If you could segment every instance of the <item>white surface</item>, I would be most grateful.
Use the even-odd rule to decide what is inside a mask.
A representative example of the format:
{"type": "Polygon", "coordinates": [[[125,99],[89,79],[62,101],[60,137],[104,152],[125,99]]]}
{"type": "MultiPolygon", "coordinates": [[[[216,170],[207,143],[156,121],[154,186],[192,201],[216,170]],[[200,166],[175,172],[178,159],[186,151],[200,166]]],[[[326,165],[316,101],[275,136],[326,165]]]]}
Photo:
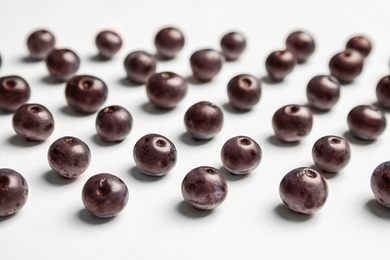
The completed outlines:
{"type": "Polygon", "coordinates": [[[295,167],[312,165],[311,147],[319,137],[329,134],[343,135],[347,132],[346,115],[354,105],[375,103],[375,87],[380,78],[389,72],[390,42],[388,11],[390,7],[389,1],[123,1],[2,1],[0,12],[0,49],[3,59],[0,76],[15,74],[22,76],[29,82],[33,93],[30,101],[45,104],[54,115],[56,124],[55,133],[45,142],[36,145],[21,142],[12,129],[10,114],[0,113],[0,166],[15,169],[25,176],[30,186],[30,195],[26,206],[14,216],[0,220],[0,237],[1,259],[288,259],[389,259],[388,232],[390,225],[390,212],[374,202],[369,183],[371,172],[378,164],[389,159],[390,128],[374,143],[352,142],[352,160],[346,169],[333,177],[328,176],[330,192],[326,205],[311,218],[292,213],[282,205],[278,193],[279,182],[286,173],[295,167]],[[171,112],[161,112],[149,106],[144,87],[127,86],[122,62],[130,51],[141,49],[154,52],[153,37],[157,30],[166,25],[178,26],[185,34],[187,42],[184,50],[175,60],[158,63],[158,71],[170,70],[186,76],[190,76],[189,57],[194,50],[206,47],[218,48],[221,35],[231,30],[239,30],[247,36],[248,50],[239,61],[224,64],[222,71],[211,83],[200,85],[189,84],[188,96],[171,112]],[[96,115],[84,116],[74,114],[66,108],[63,84],[53,84],[46,82],[47,72],[43,62],[27,63],[26,37],[34,30],[41,27],[49,28],[57,36],[58,46],[72,48],[81,58],[80,74],[88,73],[102,78],[109,85],[109,96],[105,105],[118,104],[127,108],[134,117],[134,127],[129,137],[122,143],[113,145],[102,144],[95,136],[94,121],[96,115]],[[353,84],[343,87],[339,103],[328,113],[316,115],[312,133],[296,146],[279,146],[272,136],[271,117],[276,109],[288,103],[306,104],[305,87],[310,78],[318,74],[327,74],[329,57],[343,49],[348,38],[356,34],[367,34],[374,42],[374,48],[361,75],[353,84]],[[180,187],[183,178],[192,168],[203,165],[221,167],[219,153],[224,142],[234,135],[247,135],[255,139],[262,147],[264,156],[259,168],[244,179],[227,175],[229,183],[229,193],[225,202],[217,209],[208,213],[194,210],[183,203],[180,187]],[[271,51],[282,48],[287,34],[295,29],[303,29],[315,35],[317,50],[307,63],[299,66],[280,84],[263,84],[261,102],[249,113],[234,113],[227,106],[226,84],[231,78],[240,73],[251,73],[258,77],[265,76],[264,60],[271,51]],[[98,220],[85,213],[81,200],[81,189],[88,177],[101,172],[113,173],[125,181],[130,191],[130,202],[121,214],[110,220],[98,220]],[[178,163],[170,174],[162,178],[146,178],[135,169],[132,154],[133,145],[143,135],[152,132],[163,134],[174,142],[178,150],[178,163]],[[47,149],[53,141],[65,135],[73,135],[87,142],[92,151],[92,163],[84,175],[72,182],[59,179],[50,170],[46,157],[47,149]],[[196,144],[184,135],[183,115],[189,106],[200,100],[209,100],[222,107],[225,115],[225,124],[221,133],[210,142],[196,144]],[[125,39],[124,47],[116,58],[108,62],[99,62],[93,59],[95,54],[94,37],[100,29],[113,27],[120,31],[125,39]]]}

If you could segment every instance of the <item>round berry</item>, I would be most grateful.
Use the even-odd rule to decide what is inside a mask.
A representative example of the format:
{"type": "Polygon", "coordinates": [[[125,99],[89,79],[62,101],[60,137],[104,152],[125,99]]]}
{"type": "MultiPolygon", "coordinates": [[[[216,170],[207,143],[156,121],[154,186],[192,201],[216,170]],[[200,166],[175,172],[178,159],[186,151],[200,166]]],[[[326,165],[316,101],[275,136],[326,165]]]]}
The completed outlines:
{"type": "Polygon", "coordinates": [[[386,118],[383,112],[375,106],[371,105],[360,105],[353,108],[349,113],[347,117],[347,122],[351,133],[356,137],[365,140],[374,140],[381,135],[384,131],[386,127],[386,118]]]}
{"type": "Polygon", "coordinates": [[[147,134],[139,139],[135,145],[133,151],[133,155],[135,163],[140,171],[148,175],[153,176],[160,176],[165,175],[171,171],[176,164],[177,160],[177,151],[175,145],[167,138],[161,135],[157,134],[147,134]]]}
{"type": "Polygon", "coordinates": [[[52,143],[48,150],[48,161],[50,166],[54,172],[58,173],[61,177],[66,178],[75,178],[81,175],[87,169],[90,164],[91,160],[91,152],[87,144],[75,137],[70,136],[66,136],[56,140],[56,141],[52,143]]]}
{"type": "Polygon", "coordinates": [[[47,30],[43,29],[35,31],[34,32],[30,34],[27,40],[27,47],[30,53],[31,58],[35,59],[40,60],[44,59],[48,53],[54,49],[55,45],[56,42],[55,37],[52,33],[47,30]]]}
{"type": "Polygon", "coordinates": [[[363,69],[364,59],[362,55],[358,51],[351,49],[347,49],[334,55],[331,59],[329,63],[329,68],[332,75],[337,78],[340,82],[345,83],[349,83],[353,81],[357,77],[360,75],[363,69]]]}
{"type": "Polygon", "coordinates": [[[299,141],[305,138],[311,131],[313,123],[313,116],[311,111],[307,107],[300,105],[286,105],[277,110],[274,114],[272,118],[272,126],[276,137],[282,141],[287,142],[294,142],[299,141]]]}
{"type": "Polygon", "coordinates": [[[327,181],[315,170],[305,167],[301,167],[293,170],[286,174],[280,183],[279,192],[281,199],[286,206],[293,211],[304,214],[313,214],[323,207],[328,197],[328,188],[327,181]]]}
{"type": "Polygon", "coordinates": [[[25,204],[27,200],[29,191],[28,185],[24,177],[19,173],[11,169],[6,168],[2,168],[0,171],[0,217],[8,216],[13,214],[19,211],[25,204]]]}
{"type": "Polygon", "coordinates": [[[46,57],[46,65],[49,72],[51,76],[59,80],[65,80],[76,73],[80,66],[80,60],[76,53],[71,50],[67,49],[54,49],[50,51],[46,57]]]}
{"type": "Polygon", "coordinates": [[[203,210],[211,210],[219,206],[226,198],[228,191],[228,185],[226,180],[222,173],[218,170],[212,167],[205,166],[201,166],[194,169],[189,172],[185,177],[182,182],[181,189],[184,200],[194,207],[203,210]]]}
{"type": "Polygon", "coordinates": [[[237,32],[231,32],[224,35],[221,40],[220,43],[221,48],[225,56],[226,60],[231,61],[237,60],[242,54],[245,51],[246,47],[246,41],[245,37],[241,34],[237,32]]]}
{"type": "Polygon", "coordinates": [[[65,95],[68,106],[79,112],[86,113],[93,113],[99,110],[105,102],[107,98],[108,93],[108,89],[105,83],[100,79],[96,77],[88,75],[78,75],[70,78],[66,83],[65,90],[65,95]]]}
{"type": "Polygon", "coordinates": [[[124,108],[115,104],[114,106],[109,106],[102,109],[98,112],[95,123],[97,134],[104,140],[108,142],[119,142],[124,140],[129,134],[132,128],[133,124],[133,119],[130,113],[124,108]]]}
{"type": "Polygon", "coordinates": [[[371,176],[371,182],[370,182],[372,190],[376,200],[381,204],[386,207],[390,208],[390,161],[386,161],[378,165],[374,170],[371,176]]]}
{"type": "Polygon", "coordinates": [[[338,101],[340,97],[340,90],[341,86],[339,82],[335,77],[331,76],[324,75],[320,75],[312,78],[309,82],[306,89],[306,95],[310,106],[316,109],[324,111],[331,109],[338,101]]]}
{"type": "Polygon", "coordinates": [[[386,108],[390,108],[390,75],[389,75],[382,78],[381,78],[376,87],[376,95],[378,102],[382,107],[386,108]]]}
{"type": "Polygon", "coordinates": [[[245,74],[241,74],[232,78],[229,82],[227,88],[228,96],[230,105],[236,109],[241,110],[249,110],[253,108],[259,101],[261,96],[261,86],[260,81],[251,75],[245,74]]]}
{"type": "Polygon", "coordinates": [[[162,58],[167,59],[171,59],[175,57],[183,48],[185,43],[185,39],[183,34],[179,29],[171,27],[167,27],[160,30],[156,35],[154,41],[154,43],[158,53],[162,58]]]}
{"type": "Polygon", "coordinates": [[[306,61],[313,53],[315,49],[315,42],[312,36],[307,33],[308,32],[300,31],[295,31],[288,35],[287,39],[286,40],[286,48],[295,54],[299,63],[302,63],[306,61]]]}
{"type": "Polygon", "coordinates": [[[144,51],[136,51],[131,53],[125,58],[124,65],[128,78],[132,81],[136,83],[144,84],[148,79],[151,76],[156,72],[157,62],[156,58],[152,55],[144,51]]]}
{"type": "Polygon", "coordinates": [[[186,112],[184,118],[184,122],[187,132],[195,139],[203,140],[210,139],[217,135],[221,131],[223,124],[224,119],[222,110],[214,104],[210,102],[205,101],[201,101],[191,106],[186,112]]]}
{"type": "Polygon", "coordinates": [[[350,48],[355,50],[362,54],[365,58],[366,57],[370,54],[372,49],[372,45],[370,41],[367,37],[359,35],[360,36],[355,36],[348,40],[347,45],[346,43],[346,48],[350,48]]]}
{"type": "Polygon", "coordinates": [[[16,133],[20,136],[24,138],[28,141],[43,141],[47,139],[51,135],[54,130],[54,120],[52,115],[50,111],[45,107],[39,104],[24,104],[19,107],[15,112],[12,119],[13,127],[16,133]]]}
{"type": "Polygon", "coordinates": [[[338,172],[347,166],[350,160],[351,156],[351,150],[348,141],[343,138],[338,136],[331,135],[322,137],[316,141],[312,148],[312,157],[315,164],[321,171],[333,173],[338,172]]]}
{"type": "Polygon", "coordinates": [[[18,76],[8,76],[0,78],[0,109],[13,112],[20,106],[28,101],[30,97],[31,93],[29,85],[24,79],[18,76]]]}
{"type": "Polygon", "coordinates": [[[122,45],[122,40],[120,36],[115,32],[110,30],[105,30],[98,33],[95,39],[95,43],[98,50],[100,56],[105,59],[109,59],[111,58],[121,49],[122,45]]]}
{"type": "Polygon", "coordinates": [[[146,84],[146,92],[149,99],[151,103],[160,108],[165,109],[170,109],[175,107],[186,95],[188,86],[187,85],[187,81],[182,77],[172,72],[163,72],[155,74],[149,78],[146,84]]]}
{"type": "Polygon", "coordinates": [[[288,74],[292,72],[297,62],[296,58],[292,52],[288,50],[282,50],[278,51],[275,51],[270,54],[269,55],[266,59],[265,66],[268,73],[270,79],[276,82],[282,81],[288,74]]]}
{"type": "Polygon", "coordinates": [[[262,151],[258,143],[249,137],[245,136],[237,136],[232,138],[231,138],[225,142],[221,150],[221,160],[223,165],[227,170],[233,174],[242,175],[248,174],[258,167],[260,163],[262,156],[262,151]]]}
{"type": "Polygon", "coordinates": [[[100,218],[109,218],[115,216],[123,210],[127,204],[129,195],[127,185],[119,178],[111,174],[105,173],[100,173],[89,178],[85,184],[82,190],[82,200],[85,207],[90,213],[100,218]]]}
{"type": "Polygon", "coordinates": [[[190,64],[194,77],[200,81],[205,82],[210,81],[221,71],[223,62],[222,57],[220,53],[212,49],[203,49],[195,52],[191,55],[190,60],[190,64]]]}

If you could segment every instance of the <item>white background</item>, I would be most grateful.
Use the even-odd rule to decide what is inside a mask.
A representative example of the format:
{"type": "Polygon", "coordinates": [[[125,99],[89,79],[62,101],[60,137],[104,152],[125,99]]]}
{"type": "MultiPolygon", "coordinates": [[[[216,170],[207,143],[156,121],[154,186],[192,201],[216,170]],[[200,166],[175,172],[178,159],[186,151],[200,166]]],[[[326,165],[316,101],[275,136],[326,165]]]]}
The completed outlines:
{"type": "Polygon", "coordinates": [[[12,114],[0,112],[0,166],[16,169],[27,179],[31,193],[24,208],[12,217],[0,219],[0,259],[314,259],[388,259],[389,245],[390,211],[375,203],[369,184],[372,171],[380,163],[389,159],[390,126],[376,142],[361,142],[350,137],[345,117],[355,105],[376,103],[375,88],[380,78],[389,73],[390,44],[389,21],[389,1],[381,1],[225,1],[72,1],[2,1],[0,9],[0,51],[3,58],[0,76],[15,74],[26,78],[32,90],[31,102],[44,104],[53,113],[56,125],[53,135],[44,143],[27,143],[19,139],[12,130],[12,114]],[[160,28],[169,25],[178,26],[186,36],[186,46],[174,61],[159,62],[158,71],[171,71],[190,77],[189,56],[197,49],[208,47],[219,49],[219,39],[230,30],[240,30],[248,39],[247,50],[239,61],[224,64],[222,71],[212,82],[199,85],[190,83],[187,96],[177,108],[169,112],[156,110],[148,102],[143,86],[132,86],[126,81],[123,60],[132,51],[141,49],[154,53],[153,37],[160,28]],[[101,142],[96,136],[94,125],[95,115],[80,115],[67,108],[64,93],[64,84],[53,84],[47,77],[48,73],[43,62],[30,62],[27,58],[26,40],[31,31],[44,27],[55,33],[59,47],[71,48],[81,57],[81,66],[78,74],[92,74],[104,80],[110,89],[106,105],[123,105],[134,117],[134,127],[128,138],[121,143],[112,145],[101,142]],[[329,73],[328,63],[332,55],[343,49],[347,40],[356,33],[369,36],[374,45],[372,54],[367,59],[363,73],[353,83],[342,87],[340,102],[329,112],[315,115],[313,130],[305,140],[295,145],[282,145],[274,139],[270,119],[277,108],[290,103],[306,104],[306,83],[315,75],[329,73]],[[290,212],[281,202],[278,192],[279,182],[286,173],[296,167],[312,165],[311,147],[318,138],[328,134],[346,136],[352,145],[352,158],[349,165],[337,175],[327,175],[330,191],[327,203],[317,214],[307,217],[290,212]],[[263,149],[263,158],[259,167],[247,177],[234,177],[226,173],[230,191],[225,202],[213,211],[203,212],[192,209],[182,199],[180,185],[186,173],[196,166],[207,165],[220,168],[219,150],[227,139],[237,135],[248,135],[257,141],[263,149]],[[235,113],[227,104],[226,85],[231,78],[240,73],[249,73],[261,78],[265,76],[264,60],[271,51],[283,48],[286,35],[297,29],[306,30],[314,36],[318,47],[307,63],[297,66],[284,82],[275,85],[263,81],[261,101],[251,112],[235,113]],[[101,172],[116,174],[128,185],[130,196],[128,205],[117,217],[107,220],[96,219],[85,212],[81,199],[81,189],[88,177],[101,172]],[[140,137],[153,132],[164,135],[174,142],[178,150],[178,163],[171,173],[162,178],[146,177],[136,170],[132,156],[133,146],[140,137]],[[92,150],[92,162],[88,170],[74,182],[61,179],[50,170],[46,156],[49,145],[63,135],[73,135],[85,141],[92,150]],[[225,124],[220,134],[208,142],[195,143],[184,133],[183,116],[188,107],[200,100],[209,100],[224,110],[225,124]],[[95,60],[94,36],[103,28],[116,28],[126,40],[120,53],[111,61],[101,62],[95,60]]]}

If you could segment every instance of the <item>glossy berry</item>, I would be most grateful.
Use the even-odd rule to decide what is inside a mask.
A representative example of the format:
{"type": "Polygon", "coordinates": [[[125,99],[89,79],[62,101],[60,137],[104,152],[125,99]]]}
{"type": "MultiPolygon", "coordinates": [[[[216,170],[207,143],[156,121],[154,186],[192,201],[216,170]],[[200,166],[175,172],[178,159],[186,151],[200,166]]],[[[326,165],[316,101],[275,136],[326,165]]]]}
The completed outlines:
{"type": "Polygon", "coordinates": [[[222,57],[220,53],[212,49],[203,49],[195,52],[191,55],[190,60],[190,64],[194,77],[201,82],[205,82],[210,81],[221,71],[223,62],[222,57]]]}
{"type": "Polygon", "coordinates": [[[28,104],[21,105],[15,112],[12,119],[13,127],[16,133],[20,136],[24,138],[28,141],[43,141],[47,139],[51,135],[54,130],[54,120],[52,115],[50,111],[45,107],[39,104],[30,104],[26,103],[28,104]]]}
{"type": "Polygon", "coordinates": [[[95,44],[98,50],[100,56],[105,59],[109,59],[113,57],[121,48],[123,43],[121,38],[116,32],[109,30],[105,30],[98,33],[95,39],[95,44]]]}
{"type": "Polygon", "coordinates": [[[144,84],[148,79],[151,76],[156,72],[157,62],[156,58],[150,54],[144,51],[136,51],[131,53],[125,58],[124,65],[128,78],[132,81],[136,83],[144,84]]]}
{"type": "Polygon", "coordinates": [[[61,80],[65,80],[77,72],[80,66],[80,60],[76,53],[71,50],[67,49],[55,49],[48,53],[45,60],[47,68],[51,76],[56,79],[61,80]]]}
{"type": "Polygon", "coordinates": [[[58,139],[52,143],[48,150],[48,162],[52,170],[64,178],[75,178],[81,175],[89,167],[91,160],[91,152],[87,144],[75,137],[70,136],[66,136],[58,139]]]}
{"type": "Polygon", "coordinates": [[[342,83],[349,83],[353,81],[353,80],[360,75],[363,69],[364,62],[364,58],[358,51],[351,49],[347,49],[334,55],[331,59],[329,63],[329,67],[331,74],[335,77],[342,83]]]}
{"type": "Polygon", "coordinates": [[[183,48],[185,43],[185,38],[183,34],[179,29],[171,27],[167,27],[160,30],[156,35],[154,41],[154,43],[158,53],[162,58],[167,59],[171,59],[175,57],[183,48]]]}
{"type": "Polygon", "coordinates": [[[222,110],[214,104],[206,101],[201,101],[191,106],[186,112],[184,118],[184,122],[187,132],[195,139],[203,140],[210,139],[217,135],[221,131],[223,124],[224,119],[222,110]]]}
{"type": "Polygon", "coordinates": [[[340,90],[341,86],[339,82],[335,77],[326,75],[320,75],[312,78],[309,82],[306,89],[306,94],[308,101],[309,105],[315,109],[324,111],[329,110],[337,103],[340,97],[340,90]]]}
{"type": "Polygon", "coordinates": [[[376,87],[376,95],[378,102],[382,107],[386,108],[390,108],[390,75],[389,75],[382,78],[381,78],[376,87]]]}
{"type": "Polygon", "coordinates": [[[55,37],[52,33],[47,30],[42,29],[40,30],[34,31],[34,32],[30,34],[27,40],[27,47],[30,53],[31,58],[35,59],[40,60],[44,59],[48,53],[54,49],[55,45],[56,42],[55,37]]]}
{"type": "Polygon", "coordinates": [[[282,50],[278,51],[275,51],[270,54],[269,55],[266,59],[265,66],[268,73],[270,79],[276,82],[282,81],[288,74],[292,72],[297,62],[296,58],[292,52],[288,50],[282,50]]]}
{"type": "Polygon", "coordinates": [[[281,199],[286,206],[293,211],[304,214],[313,214],[323,207],[328,197],[328,188],[327,181],[315,170],[305,167],[301,167],[293,170],[286,174],[280,183],[279,192],[281,199]]]}
{"type": "Polygon", "coordinates": [[[253,108],[259,101],[261,96],[261,86],[260,81],[251,75],[246,74],[242,74],[234,77],[230,80],[227,86],[227,91],[230,105],[236,109],[241,110],[249,110],[253,108]]]}
{"type": "Polygon", "coordinates": [[[288,35],[287,39],[286,40],[286,48],[295,54],[299,63],[302,63],[306,61],[313,53],[315,49],[315,42],[312,36],[307,33],[308,32],[300,31],[295,31],[288,35]]]}
{"type": "Polygon", "coordinates": [[[288,105],[282,107],[275,112],[272,118],[272,126],[276,137],[282,141],[287,142],[294,142],[299,141],[305,138],[311,131],[313,123],[313,116],[311,111],[307,107],[300,105],[288,105]]]}
{"type": "Polygon", "coordinates": [[[371,182],[370,182],[372,190],[376,200],[381,204],[386,207],[390,208],[390,161],[386,161],[378,165],[374,170],[371,176],[371,182]]]}
{"type": "Polygon", "coordinates": [[[26,181],[24,177],[19,173],[11,169],[6,168],[2,168],[0,171],[0,217],[8,216],[13,214],[17,212],[22,208],[23,208],[28,198],[29,189],[26,181]]]}
{"type": "Polygon", "coordinates": [[[147,134],[139,139],[135,145],[133,149],[133,157],[136,165],[140,171],[148,175],[153,176],[160,176],[165,175],[171,171],[176,164],[177,160],[177,151],[175,145],[167,138],[161,135],[157,134],[147,134]]]}
{"type": "Polygon", "coordinates": [[[223,165],[227,170],[233,174],[242,175],[247,174],[251,172],[259,166],[262,156],[262,151],[258,143],[249,137],[245,136],[237,136],[232,138],[231,138],[225,142],[221,150],[221,160],[223,165]]]}
{"type": "Polygon", "coordinates": [[[348,141],[343,138],[338,136],[331,135],[322,137],[316,141],[312,148],[312,157],[315,164],[319,169],[325,172],[333,173],[338,172],[347,166],[350,160],[351,156],[351,149],[348,141]]]}
{"type": "Polygon", "coordinates": [[[149,78],[146,84],[146,92],[149,99],[151,103],[160,108],[165,109],[170,109],[175,107],[186,95],[188,86],[187,85],[187,81],[182,77],[172,72],[163,72],[155,74],[149,78]]]}
{"type": "Polygon", "coordinates": [[[8,111],[15,111],[18,107],[27,102],[30,98],[31,93],[29,85],[24,79],[18,76],[7,76],[0,78],[0,109],[8,111]]]}
{"type": "Polygon", "coordinates": [[[228,191],[228,185],[226,180],[222,173],[218,170],[212,167],[205,166],[201,166],[194,169],[189,172],[185,177],[182,182],[181,189],[184,200],[194,207],[203,210],[211,210],[221,205],[226,198],[228,191]]]}
{"type": "Polygon", "coordinates": [[[221,38],[220,45],[226,59],[226,60],[231,61],[237,60],[242,54],[245,51],[246,47],[246,41],[245,37],[241,34],[237,32],[231,32],[226,34],[221,38]]]}
{"type": "Polygon", "coordinates": [[[363,55],[365,57],[366,57],[370,54],[372,49],[372,45],[370,41],[367,37],[363,36],[355,36],[348,40],[348,41],[346,45],[346,48],[351,48],[357,51],[363,55]]]}
{"type": "Polygon", "coordinates": [[[353,108],[349,113],[347,117],[347,122],[351,133],[356,137],[365,140],[374,140],[381,135],[384,131],[386,127],[386,118],[383,112],[375,106],[371,105],[360,105],[353,108]]]}
{"type": "Polygon", "coordinates": [[[98,135],[104,140],[108,142],[119,142],[124,140],[129,134],[132,128],[133,124],[133,119],[130,113],[124,108],[115,104],[114,106],[109,106],[102,109],[98,112],[95,123],[96,130],[98,135]]]}
{"type": "Polygon", "coordinates": [[[115,216],[119,213],[124,209],[128,202],[129,194],[128,189],[125,183],[119,178],[111,174],[105,173],[100,173],[89,178],[85,184],[82,190],[82,200],[85,207],[87,211],[96,216],[100,218],[107,218],[115,216]]]}
{"type": "Polygon", "coordinates": [[[105,83],[100,79],[96,77],[88,75],[78,75],[70,78],[66,83],[65,90],[65,95],[68,106],[79,112],[86,113],[93,113],[99,110],[105,102],[107,98],[108,93],[108,89],[105,83]]]}

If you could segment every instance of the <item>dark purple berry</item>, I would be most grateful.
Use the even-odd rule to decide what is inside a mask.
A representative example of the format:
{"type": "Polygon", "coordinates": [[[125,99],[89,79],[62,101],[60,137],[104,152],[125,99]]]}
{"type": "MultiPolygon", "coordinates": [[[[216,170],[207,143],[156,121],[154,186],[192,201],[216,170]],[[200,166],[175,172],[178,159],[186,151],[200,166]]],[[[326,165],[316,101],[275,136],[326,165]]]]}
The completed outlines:
{"type": "Polygon", "coordinates": [[[242,74],[232,78],[229,82],[227,87],[227,91],[230,105],[236,109],[241,110],[249,110],[255,106],[259,102],[261,95],[261,86],[260,81],[251,75],[246,74],[242,74]]]}
{"type": "Polygon", "coordinates": [[[25,204],[28,198],[29,189],[26,181],[24,177],[19,173],[11,169],[6,168],[2,168],[0,171],[0,217],[11,215],[19,211],[25,204]]]}
{"type": "Polygon", "coordinates": [[[124,108],[120,106],[116,105],[114,106],[109,106],[102,109],[98,112],[95,123],[97,134],[104,140],[108,142],[119,142],[124,140],[129,134],[132,128],[133,124],[133,119],[130,113],[124,108]]]}
{"type": "Polygon", "coordinates": [[[66,178],[75,178],[81,175],[87,169],[90,164],[91,160],[91,152],[87,144],[75,137],[70,136],[66,136],[56,140],[56,141],[52,143],[48,150],[48,161],[50,166],[54,172],[58,173],[61,177],[66,178]]]}
{"type": "Polygon", "coordinates": [[[45,30],[41,29],[36,31],[29,35],[28,39],[27,40],[27,47],[30,53],[31,58],[35,59],[40,60],[44,59],[48,53],[54,49],[55,45],[56,42],[55,37],[52,33],[47,30],[45,30]]]}
{"type": "Polygon", "coordinates": [[[220,42],[220,45],[223,52],[225,56],[226,60],[231,61],[237,60],[245,50],[246,48],[246,41],[245,37],[241,34],[237,32],[230,32],[223,36],[220,42]]]}
{"type": "Polygon", "coordinates": [[[20,106],[28,101],[30,97],[31,93],[29,85],[24,79],[18,76],[7,76],[0,78],[0,108],[4,110],[13,112],[20,106]]]}
{"type": "Polygon", "coordinates": [[[348,141],[341,137],[331,135],[322,137],[316,141],[312,148],[312,157],[315,164],[319,169],[325,172],[335,173],[339,171],[346,167],[350,160],[351,156],[351,150],[348,141]]]}
{"type": "Polygon", "coordinates": [[[140,171],[148,175],[153,176],[160,176],[165,175],[171,171],[176,164],[177,160],[177,151],[175,145],[167,138],[161,135],[157,134],[147,134],[138,140],[133,149],[133,157],[136,165],[140,171]]]}
{"type": "Polygon", "coordinates": [[[115,32],[110,30],[106,30],[98,33],[95,39],[95,43],[98,50],[100,56],[105,59],[109,59],[111,58],[121,49],[122,45],[122,40],[120,36],[115,32]]]}
{"type": "Polygon", "coordinates": [[[195,52],[191,55],[190,60],[190,64],[194,77],[200,81],[205,82],[210,81],[221,71],[223,62],[222,57],[220,53],[212,49],[203,49],[195,52]]]}
{"type": "Polygon", "coordinates": [[[221,150],[221,160],[223,165],[227,170],[233,174],[242,175],[247,174],[251,172],[259,166],[262,156],[262,151],[258,143],[249,137],[245,136],[236,136],[226,141],[221,150]]]}
{"type": "Polygon", "coordinates": [[[286,174],[280,183],[279,192],[281,199],[286,206],[293,211],[304,214],[313,214],[323,207],[327,199],[328,193],[328,188],[327,181],[315,170],[305,167],[301,167],[293,170],[286,174]]]}
{"type": "Polygon", "coordinates": [[[275,112],[272,118],[272,126],[276,137],[282,141],[287,142],[294,142],[299,141],[305,138],[311,131],[313,123],[313,116],[311,111],[307,107],[300,105],[288,105],[282,107],[275,112]]]}
{"type": "Polygon", "coordinates": [[[108,93],[108,89],[105,83],[100,79],[96,77],[88,75],[78,75],[70,78],[66,83],[65,90],[65,95],[68,106],[79,112],[86,113],[93,113],[99,110],[105,102],[107,98],[108,93]]]}
{"type": "Polygon", "coordinates": [[[390,108],[390,75],[383,77],[378,83],[376,87],[376,95],[378,102],[382,107],[386,108],[390,108]]]}
{"type": "Polygon", "coordinates": [[[371,105],[361,105],[353,108],[349,113],[347,117],[347,122],[351,133],[358,138],[365,140],[374,140],[381,135],[384,131],[386,127],[386,118],[382,111],[375,106],[371,105]]]}
{"type": "Polygon", "coordinates": [[[85,207],[90,213],[100,218],[107,218],[115,216],[123,210],[127,204],[129,196],[128,189],[125,183],[119,178],[111,174],[105,173],[100,173],[89,178],[85,184],[82,191],[82,200],[85,207]]]}
{"type": "Polygon", "coordinates": [[[68,49],[53,49],[46,57],[46,65],[50,75],[56,79],[61,80],[65,80],[76,73],[80,66],[80,60],[76,53],[68,49]]]}
{"type": "Polygon", "coordinates": [[[54,120],[52,115],[50,111],[45,107],[39,104],[24,104],[19,107],[15,112],[13,116],[13,127],[16,133],[20,136],[24,138],[28,141],[43,141],[47,139],[52,133],[54,129],[54,120]]]}
{"type": "Polygon", "coordinates": [[[329,63],[329,68],[332,75],[337,78],[340,82],[345,83],[349,83],[353,81],[356,77],[360,75],[363,69],[364,58],[358,51],[351,49],[347,49],[334,55],[331,59],[329,63]]]}
{"type": "Polygon", "coordinates": [[[370,41],[367,37],[363,36],[356,36],[347,41],[346,48],[350,48],[355,50],[362,54],[365,57],[367,57],[370,53],[372,49],[372,45],[370,41]]]}
{"type": "Polygon", "coordinates": [[[287,37],[286,42],[286,48],[295,54],[299,63],[302,63],[306,61],[313,53],[315,49],[315,42],[312,36],[307,33],[307,32],[300,31],[297,31],[293,32],[287,37]]]}
{"type": "Polygon", "coordinates": [[[340,97],[340,84],[338,80],[332,76],[320,75],[312,78],[309,82],[306,89],[306,95],[310,106],[316,109],[325,111],[331,109],[338,101],[340,97]]]}
{"type": "Polygon", "coordinates": [[[222,173],[218,170],[212,167],[205,166],[201,166],[194,169],[189,172],[185,177],[182,182],[181,189],[184,200],[194,207],[203,210],[211,210],[219,206],[226,198],[228,191],[228,185],[226,180],[222,173]]]}
{"type": "Polygon", "coordinates": [[[292,72],[297,62],[296,58],[292,52],[288,50],[282,50],[278,51],[275,51],[270,54],[267,58],[265,62],[265,66],[268,73],[270,79],[276,82],[282,81],[288,74],[292,72]]]}
{"type": "Polygon", "coordinates": [[[157,51],[160,56],[165,59],[171,59],[175,57],[183,48],[185,43],[185,39],[184,36],[180,30],[176,28],[171,27],[167,27],[160,30],[156,35],[154,41],[157,51]]]}
{"type": "Polygon", "coordinates": [[[146,92],[149,99],[151,103],[160,108],[165,109],[170,109],[175,107],[186,95],[188,86],[187,85],[187,81],[182,77],[172,72],[163,72],[155,74],[149,78],[146,84],[146,92]]]}
{"type": "Polygon", "coordinates": [[[222,128],[224,119],[222,110],[214,104],[206,101],[202,101],[195,104],[190,107],[186,112],[184,118],[184,122],[187,132],[195,139],[204,140],[212,138],[220,132],[222,128]]]}
{"type": "Polygon", "coordinates": [[[390,161],[386,161],[378,165],[374,170],[371,177],[371,188],[375,197],[376,200],[381,204],[386,207],[390,208],[390,161]]]}
{"type": "Polygon", "coordinates": [[[139,83],[144,84],[148,79],[151,76],[156,72],[157,62],[156,58],[152,55],[144,51],[136,51],[131,53],[125,58],[124,65],[128,78],[135,83],[139,83]]]}

